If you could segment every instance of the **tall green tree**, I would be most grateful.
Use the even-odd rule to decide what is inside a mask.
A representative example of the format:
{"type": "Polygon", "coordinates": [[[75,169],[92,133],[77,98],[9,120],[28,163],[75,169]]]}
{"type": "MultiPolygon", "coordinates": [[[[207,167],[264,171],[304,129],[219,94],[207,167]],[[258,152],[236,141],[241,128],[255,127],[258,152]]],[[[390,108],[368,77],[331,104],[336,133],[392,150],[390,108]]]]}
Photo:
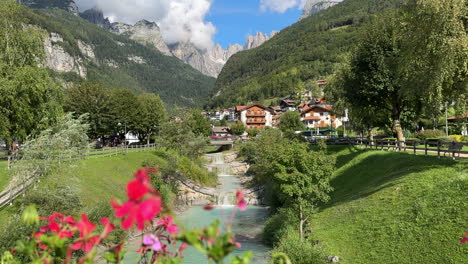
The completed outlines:
{"type": "Polygon", "coordinates": [[[297,225],[301,241],[304,236],[304,226],[308,224],[311,215],[321,203],[328,201],[330,199],[329,194],[332,190],[329,182],[335,167],[335,158],[326,154],[326,145],[322,143],[318,151],[312,151],[307,143],[289,139],[284,137],[280,131],[275,129],[262,131],[261,136],[247,143],[242,147],[241,154],[246,156],[248,161],[252,163],[251,169],[258,183],[267,184],[271,186],[276,199],[283,205],[292,208],[297,215],[299,222],[297,225]]]}
{"type": "Polygon", "coordinates": [[[25,16],[25,8],[13,2],[1,2],[0,7],[0,112],[0,138],[4,139],[8,145],[14,140],[25,140],[27,136],[47,127],[56,121],[62,111],[61,106],[62,90],[49,76],[44,68],[39,67],[44,58],[43,38],[46,32],[32,26],[25,26],[28,21],[25,16]]]}
{"type": "Polygon", "coordinates": [[[160,97],[155,94],[147,93],[138,96],[139,106],[138,114],[136,119],[135,130],[134,132],[142,139],[146,139],[147,144],[150,144],[151,138],[157,133],[159,134],[161,130],[163,125],[167,119],[167,114],[162,101],[160,97]]]}
{"type": "Polygon", "coordinates": [[[134,92],[128,89],[122,88],[116,89],[110,89],[110,99],[111,111],[115,126],[114,130],[121,133],[126,131],[130,131],[135,130],[137,124],[139,107],[140,107],[140,102],[134,92]]]}
{"type": "Polygon", "coordinates": [[[201,114],[201,110],[195,109],[191,111],[190,112],[190,118],[188,118],[184,121],[188,123],[191,128],[193,133],[198,136],[201,135],[205,136],[209,136],[211,133],[211,123],[201,114]]]}
{"type": "Polygon", "coordinates": [[[112,116],[112,107],[109,94],[109,90],[105,88],[98,82],[87,81],[76,85],[66,91],[65,102],[65,110],[69,112],[73,112],[76,116],[80,116],[84,114],[88,114],[88,121],[90,128],[88,133],[91,138],[96,138],[100,136],[108,136],[114,132],[114,128],[118,122],[118,120],[112,116]]]}
{"type": "Polygon", "coordinates": [[[230,128],[234,136],[235,135],[239,136],[243,135],[246,129],[246,128],[242,122],[236,122],[236,123],[231,125],[230,128]]]}
{"type": "Polygon", "coordinates": [[[293,133],[296,131],[303,131],[306,129],[305,124],[301,121],[299,112],[288,111],[281,115],[279,126],[278,124],[279,129],[286,133],[293,133]]]}
{"type": "Polygon", "coordinates": [[[382,15],[370,23],[366,28],[357,47],[351,56],[349,68],[345,68],[338,76],[340,79],[337,83],[338,95],[344,99],[349,107],[352,116],[360,116],[360,122],[369,127],[385,125],[391,126],[399,141],[404,141],[402,122],[415,122],[423,113],[439,113],[444,101],[454,102],[461,108],[466,107],[468,89],[467,80],[468,42],[466,34],[466,4],[461,0],[409,0],[402,9],[382,15]]]}

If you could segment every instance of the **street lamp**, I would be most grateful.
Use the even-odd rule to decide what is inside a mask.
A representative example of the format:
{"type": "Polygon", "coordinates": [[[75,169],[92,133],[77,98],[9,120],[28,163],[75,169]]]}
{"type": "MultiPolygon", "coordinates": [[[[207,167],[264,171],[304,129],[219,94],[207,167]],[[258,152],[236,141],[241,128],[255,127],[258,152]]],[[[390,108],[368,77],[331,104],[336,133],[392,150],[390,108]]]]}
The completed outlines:
{"type": "Polygon", "coordinates": [[[445,121],[446,125],[445,123],[446,129],[446,136],[448,137],[449,134],[448,129],[448,112],[447,110],[448,106],[448,102],[445,102],[445,121]]]}
{"type": "MultiPolygon", "coordinates": [[[[126,135],[127,137],[127,125],[125,121],[124,123],[124,130],[125,142],[125,146],[127,142],[126,135]]],[[[118,125],[119,127],[123,125],[119,122],[118,125]]]]}

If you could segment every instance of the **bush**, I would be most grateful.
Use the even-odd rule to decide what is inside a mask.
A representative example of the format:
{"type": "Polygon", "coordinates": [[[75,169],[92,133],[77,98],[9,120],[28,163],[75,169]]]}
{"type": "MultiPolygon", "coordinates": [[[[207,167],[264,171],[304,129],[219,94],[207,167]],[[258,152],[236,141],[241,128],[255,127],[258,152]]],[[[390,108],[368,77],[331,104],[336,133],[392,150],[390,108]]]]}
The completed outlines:
{"type": "Polygon", "coordinates": [[[321,264],[326,263],[326,256],[318,246],[316,246],[312,240],[307,240],[301,241],[297,230],[291,226],[285,229],[280,241],[276,247],[273,252],[276,253],[285,253],[290,258],[292,263],[297,264],[321,264]]]}
{"type": "Polygon", "coordinates": [[[459,142],[463,142],[463,137],[465,136],[459,135],[451,135],[449,136],[455,140],[453,141],[459,142]]]}
{"type": "Polygon", "coordinates": [[[286,208],[282,208],[274,215],[269,218],[266,223],[264,228],[263,239],[264,243],[270,246],[273,246],[279,243],[281,239],[285,234],[288,228],[295,223],[299,223],[299,219],[294,215],[292,211],[286,208]]]}
{"type": "Polygon", "coordinates": [[[442,137],[446,135],[442,130],[424,130],[426,131],[421,131],[417,133],[416,137],[421,140],[427,140],[430,138],[435,138],[442,137]]]}
{"type": "Polygon", "coordinates": [[[461,140],[461,142],[466,143],[468,143],[468,136],[463,136],[461,140]]]}

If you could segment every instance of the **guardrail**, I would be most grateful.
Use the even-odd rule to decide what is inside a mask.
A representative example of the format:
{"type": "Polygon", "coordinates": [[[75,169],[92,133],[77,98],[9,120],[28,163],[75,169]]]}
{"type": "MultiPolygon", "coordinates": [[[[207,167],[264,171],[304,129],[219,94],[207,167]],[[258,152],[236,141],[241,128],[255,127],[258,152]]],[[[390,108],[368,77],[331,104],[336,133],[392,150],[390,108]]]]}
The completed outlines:
{"type": "MultiPolygon", "coordinates": [[[[425,140],[427,141],[415,140],[402,141],[392,140],[386,140],[376,139],[372,140],[365,138],[340,138],[336,139],[327,139],[327,145],[356,145],[365,147],[365,149],[382,150],[387,150],[411,152],[415,155],[419,153],[423,152],[425,156],[429,156],[431,153],[439,157],[448,155],[454,159],[457,157],[460,158],[468,158],[468,143],[454,142],[449,142],[438,140],[425,140]]],[[[311,143],[315,144],[320,140],[312,140],[311,143]]]]}
{"type": "MultiPolygon", "coordinates": [[[[71,160],[91,158],[106,157],[114,156],[131,152],[144,151],[154,149],[158,146],[155,144],[151,144],[149,145],[136,145],[124,147],[118,147],[98,150],[92,149],[83,149],[83,152],[66,152],[57,154],[57,159],[62,161],[71,160]]],[[[37,171],[33,171],[30,175],[26,176],[24,180],[14,186],[7,189],[0,193],[0,209],[7,205],[12,203],[14,199],[15,199],[26,191],[37,180],[39,180],[39,176],[37,175],[37,171]]],[[[13,160],[11,164],[15,163],[13,160]]]]}

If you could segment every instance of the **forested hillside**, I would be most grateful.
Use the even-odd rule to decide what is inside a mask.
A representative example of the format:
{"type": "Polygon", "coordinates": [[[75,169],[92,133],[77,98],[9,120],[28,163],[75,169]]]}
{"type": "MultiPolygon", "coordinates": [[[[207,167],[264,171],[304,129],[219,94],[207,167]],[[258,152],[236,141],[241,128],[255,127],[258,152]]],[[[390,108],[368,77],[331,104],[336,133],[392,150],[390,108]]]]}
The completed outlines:
{"type": "MultiPolygon", "coordinates": [[[[60,45],[65,52],[76,58],[81,58],[87,73],[86,79],[93,81],[99,81],[109,88],[129,88],[138,92],[150,92],[159,94],[166,103],[172,105],[195,105],[209,95],[209,91],[213,89],[215,80],[202,74],[188,65],[173,57],[166,56],[153,48],[147,47],[125,37],[113,34],[66,11],[46,9],[33,10],[24,8],[30,23],[45,29],[50,33],[56,33],[63,38],[63,42],[53,42],[53,45],[60,45]],[[85,43],[91,47],[94,54],[90,58],[89,54],[83,54],[83,49],[80,49],[78,41],[85,43]]],[[[67,82],[71,81],[75,82],[81,79],[76,73],[58,73],[55,75],[67,82]]]]}
{"type": "Polygon", "coordinates": [[[285,96],[296,90],[311,87],[315,80],[324,78],[333,73],[344,60],[351,47],[357,38],[360,27],[374,14],[380,13],[383,9],[397,6],[402,0],[348,0],[301,21],[283,30],[279,34],[256,49],[241,52],[231,57],[218,78],[215,91],[210,106],[222,106],[259,101],[270,98],[285,96]]]}

